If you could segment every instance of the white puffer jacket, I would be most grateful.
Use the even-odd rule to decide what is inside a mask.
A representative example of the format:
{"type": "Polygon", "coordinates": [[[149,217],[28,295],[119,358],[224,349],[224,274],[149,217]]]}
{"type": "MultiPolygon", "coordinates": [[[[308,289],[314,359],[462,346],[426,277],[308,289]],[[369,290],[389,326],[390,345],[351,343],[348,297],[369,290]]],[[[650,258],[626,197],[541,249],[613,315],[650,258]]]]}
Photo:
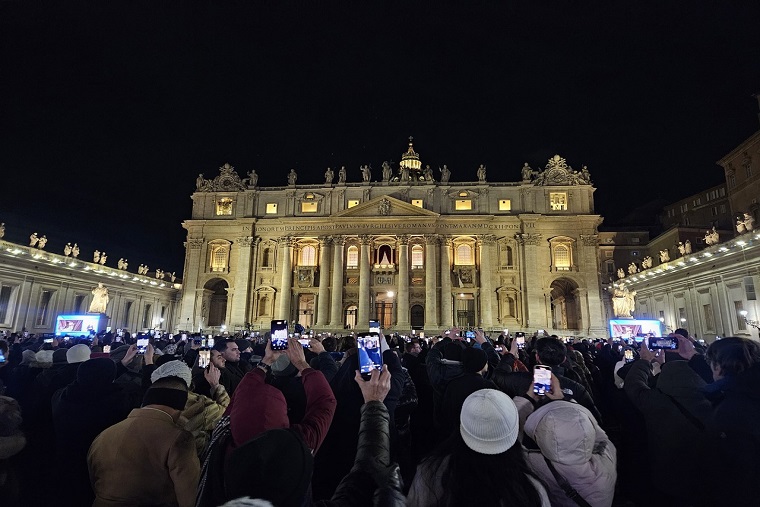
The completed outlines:
{"type": "Polygon", "coordinates": [[[535,410],[528,418],[523,431],[537,443],[541,451],[528,451],[526,455],[529,466],[545,482],[553,506],[577,507],[576,503],[568,497],[558,484],[543,457],[551,461],[554,467],[592,507],[608,507],[612,504],[616,479],[616,449],[590,412],[580,404],[563,401],[553,401],[535,410]]]}

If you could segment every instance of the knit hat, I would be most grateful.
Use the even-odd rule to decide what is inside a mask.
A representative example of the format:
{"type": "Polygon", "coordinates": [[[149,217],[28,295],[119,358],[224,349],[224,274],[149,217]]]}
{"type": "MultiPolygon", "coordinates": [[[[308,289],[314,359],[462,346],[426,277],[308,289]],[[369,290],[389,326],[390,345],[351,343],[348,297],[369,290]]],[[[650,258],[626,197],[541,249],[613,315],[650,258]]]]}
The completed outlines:
{"type": "Polygon", "coordinates": [[[80,364],[77,370],[77,383],[86,386],[101,386],[111,384],[116,377],[117,368],[115,362],[108,358],[95,358],[84,361],[80,364]]]}
{"type": "Polygon", "coordinates": [[[249,340],[243,339],[237,339],[239,340],[235,340],[235,342],[238,346],[241,352],[253,346],[249,340]]]}
{"type": "Polygon", "coordinates": [[[189,388],[192,381],[192,376],[190,368],[183,362],[178,360],[173,360],[162,365],[155,369],[151,376],[151,382],[154,383],[159,379],[172,376],[177,377],[183,380],[189,388]]]}
{"type": "Polygon", "coordinates": [[[33,350],[27,349],[22,352],[22,360],[20,364],[28,365],[30,363],[36,361],[36,355],[34,351],[33,350]]]}
{"type": "Polygon", "coordinates": [[[84,344],[79,344],[70,348],[66,353],[66,358],[68,363],[80,363],[86,361],[90,358],[91,352],[90,348],[84,344]]]}
{"type": "Polygon", "coordinates": [[[492,389],[481,389],[468,396],[464,402],[460,417],[460,433],[466,445],[477,453],[491,455],[500,454],[511,448],[517,440],[519,429],[519,421],[518,414],[515,404],[507,395],[500,391],[492,389]]]}
{"type": "Polygon", "coordinates": [[[487,356],[486,352],[479,348],[469,347],[462,352],[462,360],[464,371],[470,373],[477,373],[484,369],[487,362],[487,356]]]}
{"type": "Polygon", "coordinates": [[[445,359],[455,361],[461,361],[462,357],[463,347],[457,342],[453,341],[445,344],[444,347],[443,354],[445,359]]]}
{"type": "Polygon", "coordinates": [[[51,350],[39,350],[35,355],[35,361],[39,363],[51,363],[52,365],[53,360],[53,356],[54,352],[51,350]]]}
{"type": "Polygon", "coordinates": [[[288,429],[275,429],[264,432],[233,451],[225,469],[225,491],[228,498],[247,496],[269,500],[279,507],[299,506],[303,505],[312,476],[313,466],[313,458],[310,451],[301,438],[296,432],[288,429]]]}
{"type": "Polygon", "coordinates": [[[59,348],[55,350],[54,349],[52,359],[53,357],[53,364],[59,365],[60,364],[68,364],[67,357],[67,348],[59,348]]]}

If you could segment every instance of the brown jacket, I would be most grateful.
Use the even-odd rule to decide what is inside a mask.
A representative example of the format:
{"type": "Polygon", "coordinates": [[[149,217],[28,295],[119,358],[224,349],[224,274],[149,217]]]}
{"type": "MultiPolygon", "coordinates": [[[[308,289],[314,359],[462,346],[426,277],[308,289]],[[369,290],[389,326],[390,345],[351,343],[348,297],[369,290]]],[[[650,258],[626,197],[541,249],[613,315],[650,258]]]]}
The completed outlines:
{"type": "Polygon", "coordinates": [[[168,414],[156,409],[142,408],[132,410],[127,419],[108,428],[98,435],[89,450],[87,458],[91,483],[96,496],[93,507],[140,506],[194,506],[200,471],[200,467],[192,434],[177,426],[168,414]]]}

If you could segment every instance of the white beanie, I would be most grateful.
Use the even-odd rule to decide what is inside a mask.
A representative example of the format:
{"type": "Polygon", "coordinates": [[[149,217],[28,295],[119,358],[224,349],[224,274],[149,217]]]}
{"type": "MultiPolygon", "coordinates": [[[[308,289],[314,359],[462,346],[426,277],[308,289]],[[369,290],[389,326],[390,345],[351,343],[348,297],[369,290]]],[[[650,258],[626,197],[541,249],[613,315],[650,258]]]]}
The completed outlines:
{"type": "Polygon", "coordinates": [[[464,402],[460,417],[460,433],[466,445],[474,451],[482,454],[493,455],[503,453],[512,447],[517,440],[519,429],[519,419],[517,409],[513,401],[503,392],[493,389],[481,389],[468,396],[464,402]]]}
{"type": "Polygon", "coordinates": [[[77,344],[67,350],[66,355],[67,362],[70,364],[75,363],[80,363],[90,359],[91,351],[87,345],[83,344],[77,344]]]}
{"type": "Polygon", "coordinates": [[[39,363],[53,363],[53,355],[54,351],[50,350],[39,350],[35,355],[35,361],[39,363]]]}
{"type": "Polygon", "coordinates": [[[182,361],[178,360],[172,360],[158,367],[151,375],[151,382],[153,383],[162,378],[174,376],[182,379],[189,388],[192,381],[192,376],[190,368],[182,361]]]}

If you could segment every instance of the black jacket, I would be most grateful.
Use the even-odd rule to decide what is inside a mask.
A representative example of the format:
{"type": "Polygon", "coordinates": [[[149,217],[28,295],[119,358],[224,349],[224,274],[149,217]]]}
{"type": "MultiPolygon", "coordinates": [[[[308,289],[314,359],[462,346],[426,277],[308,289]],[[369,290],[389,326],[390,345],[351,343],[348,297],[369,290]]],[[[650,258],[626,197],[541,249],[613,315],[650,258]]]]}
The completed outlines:
{"type": "Polygon", "coordinates": [[[439,439],[446,439],[454,430],[458,430],[462,407],[464,402],[469,395],[481,389],[497,389],[497,386],[491,381],[486,379],[481,375],[477,373],[464,373],[464,374],[450,381],[446,388],[437,418],[439,423],[438,432],[439,439]]]}

